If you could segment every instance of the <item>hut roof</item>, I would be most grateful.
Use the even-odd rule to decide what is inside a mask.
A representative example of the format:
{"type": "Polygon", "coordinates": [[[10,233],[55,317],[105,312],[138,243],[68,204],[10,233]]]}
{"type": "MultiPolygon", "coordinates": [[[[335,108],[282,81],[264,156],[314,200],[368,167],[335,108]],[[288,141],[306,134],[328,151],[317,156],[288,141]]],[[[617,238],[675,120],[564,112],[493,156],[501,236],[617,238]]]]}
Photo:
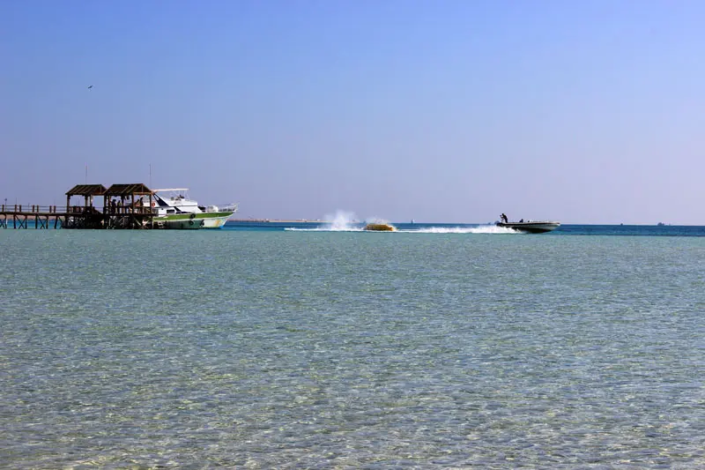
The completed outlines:
{"type": "Polygon", "coordinates": [[[104,195],[109,197],[112,196],[117,196],[140,195],[149,195],[153,193],[148,187],[143,184],[139,183],[140,184],[114,184],[109,188],[105,191],[104,195]]]}
{"type": "Polygon", "coordinates": [[[105,194],[106,188],[101,184],[83,184],[81,185],[76,185],[70,190],[65,194],[68,196],[96,196],[105,194]]]}

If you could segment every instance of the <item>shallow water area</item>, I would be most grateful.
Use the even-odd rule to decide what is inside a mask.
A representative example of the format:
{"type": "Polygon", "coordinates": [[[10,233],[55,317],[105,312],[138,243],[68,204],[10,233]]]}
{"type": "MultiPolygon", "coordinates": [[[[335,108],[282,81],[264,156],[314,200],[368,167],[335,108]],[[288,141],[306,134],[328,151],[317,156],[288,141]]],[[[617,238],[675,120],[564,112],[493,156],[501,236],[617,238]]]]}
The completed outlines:
{"type": "Polygon", "coordinates": [[[344,231],[249,230],[244,228],[215,231],[1,231],[0,316],[0,462],[9,468],[146,468],[150,466],[288,468],[696,468],[705,466],[705,343],[702,338],[705,325],[705,237],[651,234],[597,233],[565,226],[551,234],[529,235],[466,232],[398,224],[400,231],[383,235],[344,231]]]}

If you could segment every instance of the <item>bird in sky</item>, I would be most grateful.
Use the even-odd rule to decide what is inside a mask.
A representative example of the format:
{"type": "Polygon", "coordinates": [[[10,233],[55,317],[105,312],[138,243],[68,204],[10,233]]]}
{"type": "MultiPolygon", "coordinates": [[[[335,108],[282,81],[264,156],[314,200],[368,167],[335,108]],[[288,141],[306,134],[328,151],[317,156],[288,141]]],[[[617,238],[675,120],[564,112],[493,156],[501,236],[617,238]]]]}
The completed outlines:
{"type": "Polygon", "coordinates": [[[92,89],[93,87],[93,85],[91,85],[87,87],[89,88],[87,89],[92,89]]]}

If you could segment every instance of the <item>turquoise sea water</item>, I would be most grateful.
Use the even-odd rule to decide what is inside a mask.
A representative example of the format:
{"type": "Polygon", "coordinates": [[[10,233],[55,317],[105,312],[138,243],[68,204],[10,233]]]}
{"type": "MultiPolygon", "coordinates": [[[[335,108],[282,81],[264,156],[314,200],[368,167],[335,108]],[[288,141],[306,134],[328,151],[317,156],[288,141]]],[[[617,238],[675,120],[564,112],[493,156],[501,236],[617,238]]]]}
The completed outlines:
{"type": "Polygon", "coordinates": [[[705,465],[705,228],[579,228],[541,235],[517,235],[436,229],[421,233],[375,233],[264,229],[231,226],[225,231],[84,231],[1,230],[0,239],[0,466],[10,468],[355,468],[697,468],[705,465]]]}

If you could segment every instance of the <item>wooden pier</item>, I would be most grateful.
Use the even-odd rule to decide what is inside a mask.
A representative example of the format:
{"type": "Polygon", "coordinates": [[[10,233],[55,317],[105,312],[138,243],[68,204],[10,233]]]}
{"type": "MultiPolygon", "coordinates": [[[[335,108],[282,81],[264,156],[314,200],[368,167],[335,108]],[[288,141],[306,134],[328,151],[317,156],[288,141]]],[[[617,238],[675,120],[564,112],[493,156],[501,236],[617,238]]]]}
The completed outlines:
{"type": "Polygon", "coordinates": [[[154,215],[154,206],[153,191],[141,184],[115,184],[106,189],[103,185],[77,185],[66,193],[66,206],[21,205],[0,205],[0,228],[28,229],[30,220],[36,229],[148,229],[157,228],[153,221],[154,215]],[[72,204],[72,198],[83,198],[82,203],[72,204]]]}

